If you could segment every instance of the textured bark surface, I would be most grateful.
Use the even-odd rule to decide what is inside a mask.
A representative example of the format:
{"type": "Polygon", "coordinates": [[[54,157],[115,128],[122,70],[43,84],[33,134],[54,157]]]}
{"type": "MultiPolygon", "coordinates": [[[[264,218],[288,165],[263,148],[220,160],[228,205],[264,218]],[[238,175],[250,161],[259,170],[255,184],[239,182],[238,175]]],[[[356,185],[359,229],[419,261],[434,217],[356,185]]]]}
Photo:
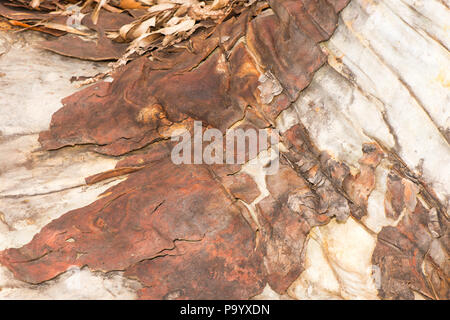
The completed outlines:
{"type": "Polygon", "coordinates": [[[442,261],[441,257],[448,251],[448,221],[440,216],[436,209],[427,210],[417,197],[420,191],[418,187],[409,180],[401,178],[397,173],[393,172],[388,175],[386,202],[386,216],[395,215],[391,218],[400,221],[396,227],[390,226],[384,227],[378,235],[378,241],[373,256],[373,263],[381,267],[381,280],[380,297],[390,299],[414,299],[413,290],[421,293],[428,297],[435,297],[441,299],[448,299],[448,261],[442,261]],[[428,277],[422,277],[425,271],[428,277]]]}
{"type": "MultiPolygon", "coordinates": [[[[328,182],[319,188],[318,195],[310,189],[309,184],[320,183],[316,173],[318,164],[313,154],[309,160],[314,167],[302,171],[312,182],[307,182],[290,167],[284,164],[280,177],[270,178],[270,195],[257,205],[258,219],[254,221],[245,206],[237,204],[238,197],[221,184],[222,175],[228,174],[233,169],[174,165],[167,154],[149,164],[141,163],[141,170],[132,174],[126,181],[107,191],[108,196],[83,209],[70,212],[49,224],[26,247],[6,250],[0,254],[0,259],[19,279],[36,284],[52,279],[72,266],[85,267],[99,271],[124,270],[126,276],[139,279],[145,287],[140,294],[143,298],[159,299],[171,297],[197,299],[213,298],[242,299],[257,295],[268,284],[282,295],[302,271],[301,254],[309,229],[334,215],[334,197],[340,198],[328,182]],[[305,201],[313,202],[315,206],[307,210],[305,201]]],[[[299,7],[291,0],[273,6],[275,13],[269,10],[252,19],[251,9],[233,22],[241,34],[233,37],[236,42],[241,38],[246,42],[228,43],[229,50],[222,49],[221,39],[231,39],[235,30],[225,27],[210,35],[202,31],[190,40],[191,50],[183,49],[173,52],[162,53],[165,59],[181,61],[168,69],[159,60],[155,63],[144,57],[130,63],[115,75],[112,83],[100,82],[63,100],[64,107],[53,116],[49,131],[42,133],[39,140],[43,147],[48,150],[79,144],[93,144],[95,151],[109,155],[119,156],[161,141],[166,137],[160,133],[176,123],[200,120],[206,124],[224,131],[246,115],[245,109],[250,106],[256,119],[249,119],[245,127],[254,127],[268,119],[269,123],[298,96],[299,92],[309,84],[315,71],[325,62],[325,57],[316,42],[327,39],[336,27],[337,14],[328,2],[308,4],[307,8],[299,7]],[[286,96],[265,104],[261,100],[258,87],[264,69],[270,69],[286,90],[286,96]],[[316,12],[310,19],[317,25],[316,29],[305,28],[295,19],[288,18],[303,12],[316,12]],[[317,28],[329,31],[319,36],[317,28]]],[[[340,199],[337,205],[349,208],[345,199],[340,199]]],[[[301,160],[306,149],[297,151],[301,160]]],[[[153,154],[151,146],[146,152],[153,154]]]]}
{"type": "MultiPolygon", "coordinates": [[[[422,14],[443,15],[435,24],[423,21],[406,0],[400,4],[389,1],[333,1],[327,0],[273,1],[250,6],[212,28],[199,29],[187,40],[153,55],[153,60],[143,55],[112,74],[113,81],[100,81],[63,99],[63,107],[54,114],[48,130],[38,134],[43,155],[53,154],[64,157],[81,154],[80,165],[90,157],[100,167],[84,175],[86,185],[99,189],[99,198],[58,213],[54,220],[43,223],[32,240],[1,248],[0,262],[18,279],[36,287],[60,279],[74,268],[86,268],[100,277],[113,272],[139,283],[132,289],[140,299],[180,299],[317,298],[448,299],[448,200],[449,164],[448,123],[437,118],[450,119],[448,111],[449,94],[447,80],[436,77],[437,84],[422,88],[414,73],[400,64],[404,47],[392,53],[386,29],[413,37],[411,41],[430,41],[434,47],[430,52],[445,66],[449,64],[447,40],[441,33],[439,22],[450,14],[437,0],[432,11],[425,7],[422,14]],[[172,149],[171,133],[180,128],[192,129],[194,119],[202,121],[207,128],[219,128],[224,135],[229,128],[279,129],[281,142],[280,169],[276,175],[267,175],[264,167],[251,167],[249,158],[244,165],[174,165],[169,157],[172,149]],[[415,139],[410,127],[420,124],[431,143],[415,139]],[[426,30],[428,36],[411,35],[411,29],[426,30]],[[396,92],[387,92],[382,81],[389,82],[396,92]],[[380,35],[371,32],[378,22],[380,35]]],[[[11,203],[21,197],[10,187],[2,193],[5,226],[15,228],[13,216],[6,212],[11,203]]],[[[118,58],[122,53],[108,57],[94,47],[75,45],[69,47],[94,60],[118,58]]],[[[73,36],[63,36],[46,48],[67,55],[56,48],[69,49],[63,43],[73,36]]],[[[114,21],[99,16],[102,29],[115,29],[114,21]]],[[[269,150],[260,150],[259,158],[271,159],[269,150]]],[[[28,165],[33,169],[44,158],[40,157],[28,165]]]]}

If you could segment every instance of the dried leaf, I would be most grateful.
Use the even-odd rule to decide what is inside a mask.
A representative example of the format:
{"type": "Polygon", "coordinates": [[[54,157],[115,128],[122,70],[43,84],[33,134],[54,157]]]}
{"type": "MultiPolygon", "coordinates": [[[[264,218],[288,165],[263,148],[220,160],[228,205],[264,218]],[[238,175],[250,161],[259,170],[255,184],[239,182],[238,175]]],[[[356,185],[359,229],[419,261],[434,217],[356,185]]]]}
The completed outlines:
{"type": "Polygon", "coordinates": [[[163,34],[166,35],[171,35],[175,33],[183,32],[184,31],[188,31],[192,28],[193,28],[195,24],[195,20],[187,18],[183,20],[179,23],[173,26],[171,26],[158,30],[158,32],[163,34]]]}
{"type": "Polygon", "coordinates": [[[94,24],[95,26],[97,23],[98,19],[100,11],[100,10],[103,6],[103,5],[107,4],[108,0],[100,0],[97,4],[93,12],[91,17],[94,24]]]}
{"type": "Polygon", "coordinates": [[[44,41],[39,44],[43,48],[62,55],[87,60],[98,61],[115,60],[120,58],[126,52],[127,45],[114,42],[104,37],[102,37],[96,41],[85,41],[78,37],[71,35],[67,35],[52,41],[44,41]]]}
{"type": "Polygon", "coordinates": [[[89,33],[81,31],[77,29],[66,25],[50,22],[43,22],[38,24],[51,29],[53,29],[63,31],[74,34],[85,36],[89,36],[89,33]]]}
{"type": "Polygon", "coordinates": [[[136,38],[147,32],[151,27],[155,27],[156,23],[156,18],[154,17],[152,17],[144,21],[131,32],[131,36],[132,38],[136,38]]]}
{"type": "Polygon", "coordinates": [[[229,0],[214,0],[213,4],[211,5],[211,9],[214,10],[221,9],[225,7],[229,2],[229,0]]]}
{"type": "Polygon", "coordinates": [[[66,34],[66,32],[58,30],[50,29],[50,28],[34,26],[20,21],[14,20],[9,20],[9,23],[14,26],[20,26],[18,27],[28,28],[32,30],[38,31],[50,34],[54,36],[61,36],[65,34],[66,34]]]}
{"type": "Polygon", "coordinates": [[[142,4],[137,1],[133,0],[121,0],[119,4],[119,8],[120,7],[123,9],[140,9],[143,7],[142,4]]]}
{"type": "Polygon", "coordinates": [[[176,7],[176,5],[172,3],[163,3],[161,4],[155,5],[149,8],[148,12],[151,13],[159,12],[168,10],[172,9],[176,7]]]}

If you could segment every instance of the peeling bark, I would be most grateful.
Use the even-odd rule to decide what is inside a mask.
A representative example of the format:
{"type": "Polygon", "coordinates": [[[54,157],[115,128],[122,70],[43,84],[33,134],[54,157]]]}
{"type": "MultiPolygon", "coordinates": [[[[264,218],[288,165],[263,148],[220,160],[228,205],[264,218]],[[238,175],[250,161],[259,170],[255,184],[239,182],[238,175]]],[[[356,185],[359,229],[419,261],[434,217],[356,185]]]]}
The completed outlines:
{"type": "MultiPolygon", "coordinates": [[[[442,199],[424,179],[412,171],[402,159],[401,140],[385,109],[380,115],[394,141],[392,146],[372,132],[360,130],[364,138],[355,161],[345,161],[321,147],[305,114],[320,114],[322,101],[307,100],[320,85],[317,71],[327,63],[340,65],[342,58],[337,58],[321,44],[332,36],[337,27],[340,11],[348,4],[348,0],[260,1],[248,8],[240,7],[213,26],[205,25],[177,44],[135,59],[115,72],[112,82],[101,81],[64,99],[62,108],[53,115],[49,130],[40,133],[39,142],[47,152],[74,146],[83,146],[96,153],[120,159],[113,169],[86,177],[86,184],[93,185],[108,179],[126,176],[125,180],[105,191],[98,200],[85,207],[70,211],[46,225],[29,243],[20,248],[11,248],[0,252],[0,263],[8,268],[17,279],[33,284],[39,284],[56,278],[74,266],[100,272],[123,271],[125,277],[138,280],[142,287],[138,292],[140,299],[246,299],[259,295],[268,284],[277,294],[284,295],[304,271],[305,254],[312,229],[319,230],[333,219],[343,225],[353,219],[367,230],[375,246],[371,261],[380,271],[379,297],[385,299],[413,299],[416,294],[432,299],[448,299],[448,213],[442,199]],[[174,165],[169,156],[175,143],[169,140],[171,133],[180,128],[192,131],[194,120],[203,122],[204,128],[218,128],[224,136],[229,128],[272,130],[288,117],[291,111],[297,114],[280,132],[282,146],[279,171],[274,176],[246,171],[246,165],[252,160],[247,153],[244,165],[174,165]],[[372,231],[368,223],[371,198],[377,192],[384,196],[381,232],[372,231]],[[384,189],[380,191],[380,172],[387,171],[384,189]]],[[[116,42],[117,52],[107,48],[114,43],[103,37],[96,43],[73,42],[67,35],[51,43],[42,44],[48,49],[63,54],[93,60],[119,59],[126,47],[116,42]],[[65,52],[70,39],[72,54],[65,52]]],[[[337,68],[348,80],[342,86],[352,86],[350,106],[356,98],[382,106],[386,101],[362,90],[358,85],[357,76],[344,66],[337,68]]],[[[98,31],[117,29],[125,16],[108,19],[103,12],[95,26],[87,16],[85,23],[98,31]]],[[[357,116],[345,114],[353,127],[358,131],[357,116]]],[[[396,77],[413,98],[418,101],[406,82],[396,77]]],[[[353,33],[351,23],[347,18],[343,24],[353,33]]],[[[1,5],[0,14],[6,15],[11,13],[1,5]]],[[[336,268],[340,264],[329,259],[327,263],[336,268]]],[[[369,43],[368,50],[375,53],[369,43]]]]}

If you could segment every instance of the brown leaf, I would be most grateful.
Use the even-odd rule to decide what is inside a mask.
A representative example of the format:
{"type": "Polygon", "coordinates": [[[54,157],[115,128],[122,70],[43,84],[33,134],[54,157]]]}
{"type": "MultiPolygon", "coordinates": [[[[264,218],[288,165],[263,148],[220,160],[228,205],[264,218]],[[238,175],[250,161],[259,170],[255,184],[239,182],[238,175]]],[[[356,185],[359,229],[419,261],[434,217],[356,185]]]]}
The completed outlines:
{"type": "Polygon", "coordinates": [[[55,40],[49,41],[43,41],[38,44],[43,48],[55,52],[62,55],[87,60],[97,61],[114,60],[119,59],[124,53],[128,45],[114,42],[104,37],[102,37],[96,41],[85,41],[74,35],[66,35],[55,40]]]}

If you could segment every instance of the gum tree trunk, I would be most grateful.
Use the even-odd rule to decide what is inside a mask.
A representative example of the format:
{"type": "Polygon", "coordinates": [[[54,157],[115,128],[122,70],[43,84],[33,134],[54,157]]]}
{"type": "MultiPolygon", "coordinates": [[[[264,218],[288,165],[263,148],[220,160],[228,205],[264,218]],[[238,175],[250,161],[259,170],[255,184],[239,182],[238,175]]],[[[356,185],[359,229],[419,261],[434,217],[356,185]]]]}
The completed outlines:
{"type": "MultiPolygon", "coordinates": [[[[450,66],[448,27],[450,16],[449,4],[444,0],[352,0],[270,1],[239,7],[211,27],[206,24],[179,41],[149,55],[129,55],[133,59],[105,79],[79,90],[69,81],[70,77],[105,73],[108,67],[104,62],[83,61],[58,55],[97,60],[119,59],[126,47],[101,37],[94,47],[79,47],[79,38],[68,34],[42,42],[43,35],[29,32],[13,33],[0,23],[0,79],[1,85],[0,132],[0,298],[207,299],[449,299],[448,218],[450,199],[450,100],[448,70],[450,66]],[[170,139],[180,129],[193,133],[194,121],[202,121],[203,130],[216,128],[225,136],[229,129],[261,130],[278,135],[280,154],[274,153],[275,147],[260,149],[256,159],[247,154],[244,164],[174,164],[170,156],[176,143],[170,139]],[[276,160],[279,170],[271,175],[266,169],[276,160]]],[[[88,20],[82,20],[99,33],[103,33],[88,20]]],[[[10,19],[5,5],[0,14],[10,19]]]]}

